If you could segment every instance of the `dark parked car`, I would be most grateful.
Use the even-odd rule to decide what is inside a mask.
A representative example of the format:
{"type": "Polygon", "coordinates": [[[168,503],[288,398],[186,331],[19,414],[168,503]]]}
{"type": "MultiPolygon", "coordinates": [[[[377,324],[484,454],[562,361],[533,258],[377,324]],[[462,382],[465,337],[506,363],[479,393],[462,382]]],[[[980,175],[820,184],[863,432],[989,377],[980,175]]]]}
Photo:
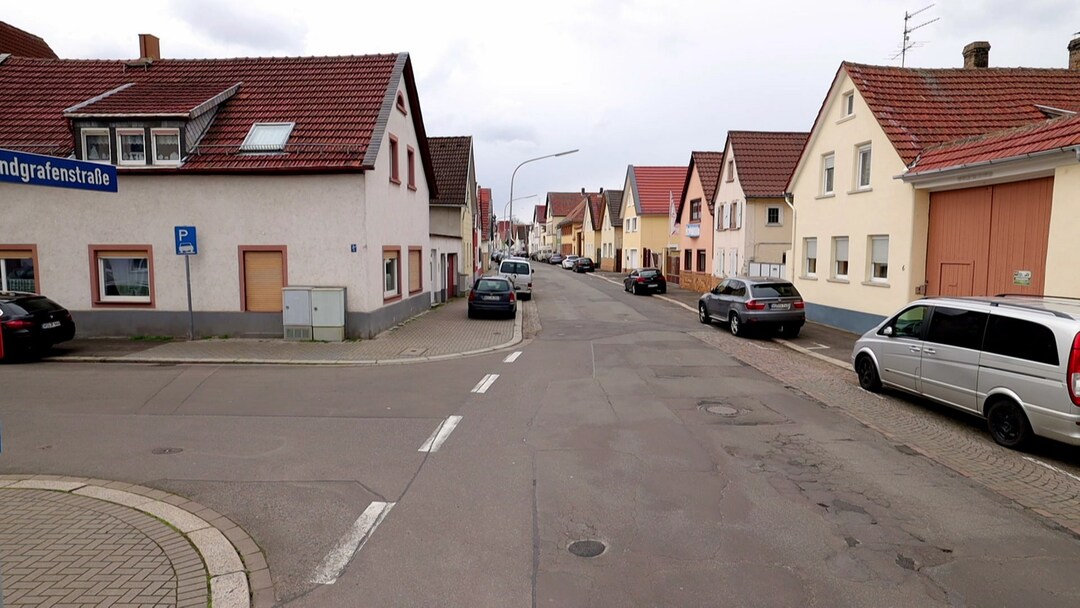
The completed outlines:
{"type": "Polygon", "coordinates": [[[516,297],[513,284],[510,280],[500,277],[481,277],[475,281],[468,298],[468,318],[475,318],[482,313],[500,313],[512,319],[516,313],[516,297]]]}
{"type": "Polygon", "coordinates": [[[636,295],[643,293],[666,293],[666,281],[663,274],[659,269],[653,268],[646,268],[633,271],[624,279],[624,290],[632,293],[636,295]]]}
{"type": "Polygon", "coordinates": [[[75,324],[69,312],[61,306],[46,297],[31,293],[15,292],[0,292],[0,359],[20,354],[42,354],[56,344],[70,340],[75,336],[75,324]]]}
{"type": "Polygon", "coordinates": [[[556,264],[560,265],[565,258],[562,254],[556,253],[551,255],[551,256],[548,260],[549,263],[554,265],[556,264]]]}
{"type": "Polygon", "coordinates": [[[595,271],[594,262],[590,258],[582,257],[575,260],[573,270],[578,273],[593,272],[595,271]]]}
{"type": "Polygon", "coordinates": [[[728,322],[732,335],[743,335],[750,327],[769,327],[775,329],[784,337],[793,338],[798,335],[805,321],[804,301],[795,287],[788,281],[765,277],[733,277],[724,280],[711,291],[701,296],[698,305],[699,320],[703,323],[710,323],[714,320],[728,322]]]}

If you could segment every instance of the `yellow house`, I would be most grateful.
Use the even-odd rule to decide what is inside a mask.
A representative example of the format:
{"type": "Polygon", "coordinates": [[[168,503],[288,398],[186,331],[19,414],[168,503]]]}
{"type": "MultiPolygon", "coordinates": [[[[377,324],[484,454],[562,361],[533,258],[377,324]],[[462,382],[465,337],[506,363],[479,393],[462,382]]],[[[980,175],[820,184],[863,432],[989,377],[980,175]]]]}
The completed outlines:
{"type": "Polygon", "coordinates": [[[622,214],[623,226],[623,269],[628,271],[648,267],[663,268],[668,247],[674,233],[674,219],[676,202],[681,196],[687,170],[687,166],[660,166],[638,167],[629,164],[623,190],[622,214]]]}
{"type": "Polygon", "coordinates": [[[564,253],[563,247],[572,245],[569,234],[563,239],[562,229],[558,226],[588,194],[584,188],[579,192],[547,192],[545,203],[546,210],[545,215],[546,232],[548,240],[545,244],[555,252],[564,253]]]}
{"type": "Polygon", "coordinates": [[[842,63],[821,107],[808,141],[788,185],[796,211],[793,250],[794,282],[807,301],[807,319],[855,331],[864,331],[921,294],[988,295],[1004,292],[1074,294],[1080,290],[1075,279],[1078,171],[1069,133],[1033,158],[1022,155],[1033,145],[1014,133],[989,134],[1007,128],[1047,129],[1050,135],[1061,135],[1053,121],[1080,111],[1080,39],[1069,44],[1072,69],[989,68],[989,43],[977,42],[964,47],[964,69],[916,69],[842,63]],[[1002,155],[1017,154],[1007,163],[977,153],[962,140],[983,136],[992,144],[1004,139],[1002,155]],[[959,159],[971,156],[973,162],[954,166],[952,154],[959,159]]]}
{"type": "Polygon", "coordinates": [[[595,265],[601,258],[601,222],[602,210],[605,204],[604,191],[601,187],[599,194],[589,194],[588,203],[581,227],[582,237],[582,247],[578,255],[592,259],[595,265]]]}
{"type": "Polygon", "coordinates": [[[599,263],[601,270],[616,272],[622,272],[622,238],[623,226],[621,218],[621,210],[623,195],[623,190],[607,190],[602,193],[604,203],[601,207],[601,233],[600,240],[601,254],[599,263]]]}

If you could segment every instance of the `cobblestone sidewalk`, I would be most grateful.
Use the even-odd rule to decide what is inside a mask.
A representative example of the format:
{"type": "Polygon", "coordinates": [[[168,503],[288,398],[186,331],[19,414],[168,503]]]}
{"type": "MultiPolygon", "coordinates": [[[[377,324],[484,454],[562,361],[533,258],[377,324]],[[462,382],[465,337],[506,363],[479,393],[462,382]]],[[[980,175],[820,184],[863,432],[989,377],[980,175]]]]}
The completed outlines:
{"type": "Polygon", "coordinates": [[[116,482],[61,477],[0,475],[0,589],[5,607],[115,606],[207,607],[211,598],[215,608],[248,607],[253,591],[257,606],[271,606],[274,598],[265,559],[251,538],[231,521],[198,504],[158,490],[116,482]]]}

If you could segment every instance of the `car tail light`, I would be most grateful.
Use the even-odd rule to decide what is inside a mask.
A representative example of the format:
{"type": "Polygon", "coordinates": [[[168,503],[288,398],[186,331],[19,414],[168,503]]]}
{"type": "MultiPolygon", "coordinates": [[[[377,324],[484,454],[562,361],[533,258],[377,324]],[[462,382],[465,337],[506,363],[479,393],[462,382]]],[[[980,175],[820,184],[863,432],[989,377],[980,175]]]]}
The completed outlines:
{"type": "Polygon", "coordinates": [[[805,304],[803,300],[800,299],[793,302],[793,308],[798,309],[803,309],[805,308],[805,304]]]}
{"type": "Polygon", "coordinates": [[[1,323],[4,327],[10,330],[24,330],[33,328],[33,323],[31,321],[23,320],[11,320],[1,323]]]}
{"type": "Polygon", "coordinates": [[[470,290],[469,294],[468,299],[469,302],[475,301],[476,295],[476,291],[474,290],[470,290]]]}
{"type": "Polygon", "coordinates": [[[636,282],[640,283],[644,283],[648,280],[644,277],[642,276],[638,276],[640,277],[637,277],[636,282]]]}
{"type": "Polygon", "coordinates": [[[509,301],[512,303],[516,301],[516,296],[515,292],[511,291],[509,295],[509,301]]]}
{"type": "Polygon", "coordinates": [[[763,310],[766,308],[766,304],[764,302],[760,302],[753,300],[749,300],[745,303],[745,307],[749,310],[763,310]]]}
{"type": "Polygon", "coordinates": [[[1080,406],[1080,332],[1074,338],[1069,358],[1066,381],[1070,396],[1074,405],[1080,406]]]}

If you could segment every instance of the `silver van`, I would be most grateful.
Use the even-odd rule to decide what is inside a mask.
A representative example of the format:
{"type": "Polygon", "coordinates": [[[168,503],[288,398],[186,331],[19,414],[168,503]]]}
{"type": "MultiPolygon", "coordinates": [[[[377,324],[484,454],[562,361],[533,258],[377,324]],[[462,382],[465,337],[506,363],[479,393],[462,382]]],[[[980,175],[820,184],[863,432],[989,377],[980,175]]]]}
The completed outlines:
{"type": "Polygon", "coordinates": [[[502,259],[499,266],[498,275],[509,280],[513,283],[516,294],[522,300],[530,300],[532,293],[534,271],[530,262],[526,259],[514,257],[502,259]]]}
{"type": "Polygon", "coordinates": [[[1080,446],[1080,299],[1011,295],[994,297],[953,298],[935,297],[915,301],[865,334],[856,343],[851,357],[861,388],[877,392],[883,385],[922,396],[984,418],[995,442],[1010,448],[1021,448],[1036,435],[1080,446]]]}

